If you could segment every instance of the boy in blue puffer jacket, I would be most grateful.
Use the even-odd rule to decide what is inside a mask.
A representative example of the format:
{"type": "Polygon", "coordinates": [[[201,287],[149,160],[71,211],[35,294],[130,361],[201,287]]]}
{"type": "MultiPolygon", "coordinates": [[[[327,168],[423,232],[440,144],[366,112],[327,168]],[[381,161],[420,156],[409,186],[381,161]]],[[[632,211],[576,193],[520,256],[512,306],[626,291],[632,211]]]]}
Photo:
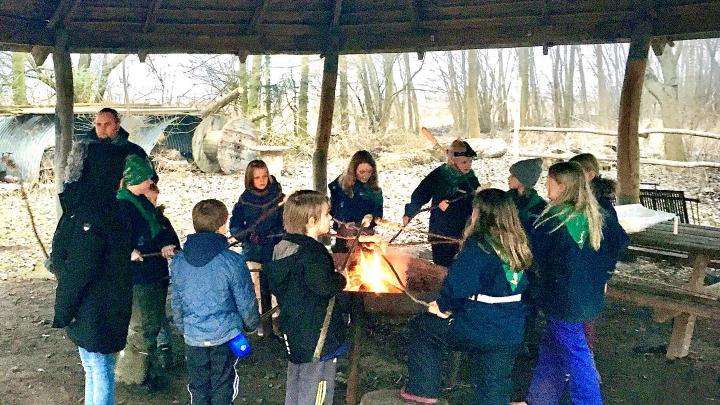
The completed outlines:
{"type": "Polygon", "coordinates": [[[171,264],[172,304],[175,323],[183,334],[186,345],[186,359],[189,382],[188,387],[193,403],[204,404],[231,404],[237,395],[238,376],[234,366],[238,360],[227,343],[244,331],[254,331],[260,323],[260,319],[252,281],[243,256],[230,250],[224,235],[227,231],[228,210],[221,201],[210,199],[197,203],[192,211],[193,227],[197,233],[189,235],[182,251],[176,255],[171,264]]]}

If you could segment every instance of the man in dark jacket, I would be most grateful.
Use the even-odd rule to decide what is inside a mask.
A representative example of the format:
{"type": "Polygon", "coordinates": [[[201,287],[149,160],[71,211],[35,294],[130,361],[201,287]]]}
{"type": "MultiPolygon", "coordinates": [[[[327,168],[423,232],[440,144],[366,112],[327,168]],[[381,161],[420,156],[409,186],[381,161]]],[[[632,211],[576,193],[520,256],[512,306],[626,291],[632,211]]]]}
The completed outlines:
{"type": "Polygon", "coordinates": [[[64,190],[59,196],[62,213],[54,235],[51,262],[58,282],[53,327],[66,329],[68,336],[78,347],[86,374],[85,395],[88,403],[114,403],[114,355],[125,347],[131,310],[132,285],[129,261],[131,249],[129,221],[118,214],[116,194],[127,156],[138,149],[145,155],[140,147],[118,136],[119,122],[115,110],[104,109],[96,116],[97,137],[75,142],[68,158],[64,190]],[[108,116],[115,125],[102,124],[108,116]],[[110,138],[111,133],[117,134],[114,139],[110,138]]]}

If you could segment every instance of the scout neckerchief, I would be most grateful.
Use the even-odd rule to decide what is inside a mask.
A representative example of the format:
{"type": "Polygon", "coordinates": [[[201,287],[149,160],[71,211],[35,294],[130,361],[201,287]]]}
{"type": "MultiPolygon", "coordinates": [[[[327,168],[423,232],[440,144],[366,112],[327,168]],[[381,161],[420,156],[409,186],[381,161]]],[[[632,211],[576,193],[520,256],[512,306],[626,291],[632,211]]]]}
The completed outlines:
{"type": "Polygon", "coordinates": [[[484,239],[493,249],[500,260],[503,268],[506,279],[510,285],[511,291],[515,291],[524,273],[523,271],[515,271],[510,265],[507,253],[503,247],[495,238],[488,234],[485,234],[484,239]]]}
{"type": "Polygon", "coordinates": [[[573,206],[565,203],[551,207],[547,214],[551,217],[556,217],[559,221],[559,225],[556,229],[564,226],[567,230],[572,239],[573,239],[580,249],[582,249],[588,237],[589,231],[589,223],[585,214],[574,210],[573,206]]]}
{"type": "Polygon", "coordinates": [[[546,201],[543,198],[538,195],[537,191],[533,188],[527,188],[525,191],[525,196],[528,200],[528,201],[525,207],[526,210],[529,210],[539,204],[546,201]]]}
{"type": "Polygon", "coordinates": [[[126,188],[121,188],[117,193],[117,200],[126,200],[135,206],[142,216],[149,224],[152,238],[155,238],[162,228],[162,227],[158,220],[157,211],[155,208],[151,209],[142,204],[138,197],[133,194],[126,188]]]}
{"type": "Polygon", "coordinates": [[[448,192],[445,196],[450,196],[459,190],[459,186],[464,183],[469,182],[470,179],[474,177],[474,172],[471,170],[467,173],[464,174],[445,163],[440,168],[442,176],[447,188],[448,192]]]}

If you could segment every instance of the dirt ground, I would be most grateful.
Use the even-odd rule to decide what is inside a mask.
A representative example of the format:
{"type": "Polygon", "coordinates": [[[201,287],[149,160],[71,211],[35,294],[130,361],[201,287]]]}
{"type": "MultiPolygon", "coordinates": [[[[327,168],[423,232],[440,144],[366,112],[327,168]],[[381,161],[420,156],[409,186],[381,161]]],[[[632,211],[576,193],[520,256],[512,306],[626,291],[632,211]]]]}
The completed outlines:
{"type": "MultiPolygon", "coordinates": [[[[690,354],[687,358],[670,362],[665,359],[663,348],[669,337],[669,326],[653,324],[649,310],[611,303],[598,321],[599,344],[596,350],[596,359],[601,374],[606,403],[651,404],[699,404],[720,402],[720,329],[716,323],[701,319],[697,323],[690,354]]],[[[0,281],[0,404],[73,404],[83,402],[83,373],[76,348],[65,336],[64,331],[50,328],[55,283],[51,280],[0,281]]],[[[401,388],[406,380],[404,322],[373,317],[368,326],[361,363],[361,382],[362,392],[383,388],[401,388]]],[[[252,337],[254,354],[239,366],[241,393],[235,403],[281,404],[284,397],[285,363],[282,344],[252,337]]],[[[175,336],[175,365],[170,371],[172,382],[170,389],[164,393],[142,394],[119,383],[117,391],[118,404],[184,404],[190,401],[185,389],[186,379],[179,337],[175,336]]],[[[472,388],[469,384],[471,364],[463,358],[457,385],[443,394],[453,404],[470,404],[472,399],[472,388]]],[[[515,376],[515,399],[522,399],[535,359],[518,359],[515,376]]],[[[336,403],[344,403],[347,362],[341,361],[337,378],[336,403]]]]}

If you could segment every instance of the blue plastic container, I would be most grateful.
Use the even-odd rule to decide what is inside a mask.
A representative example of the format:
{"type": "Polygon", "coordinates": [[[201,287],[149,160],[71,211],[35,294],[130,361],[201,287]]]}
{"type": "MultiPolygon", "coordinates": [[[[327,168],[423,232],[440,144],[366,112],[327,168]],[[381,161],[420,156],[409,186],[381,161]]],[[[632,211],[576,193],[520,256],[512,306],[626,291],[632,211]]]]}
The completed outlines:
{"type": "Polygon", "coordinates": [[[249,356],[252,352],[250,345],[245,335],[241,333],[231,340],[229,342],[230,347],[234,354],[239,358],[243,358],[249,356]]]}

